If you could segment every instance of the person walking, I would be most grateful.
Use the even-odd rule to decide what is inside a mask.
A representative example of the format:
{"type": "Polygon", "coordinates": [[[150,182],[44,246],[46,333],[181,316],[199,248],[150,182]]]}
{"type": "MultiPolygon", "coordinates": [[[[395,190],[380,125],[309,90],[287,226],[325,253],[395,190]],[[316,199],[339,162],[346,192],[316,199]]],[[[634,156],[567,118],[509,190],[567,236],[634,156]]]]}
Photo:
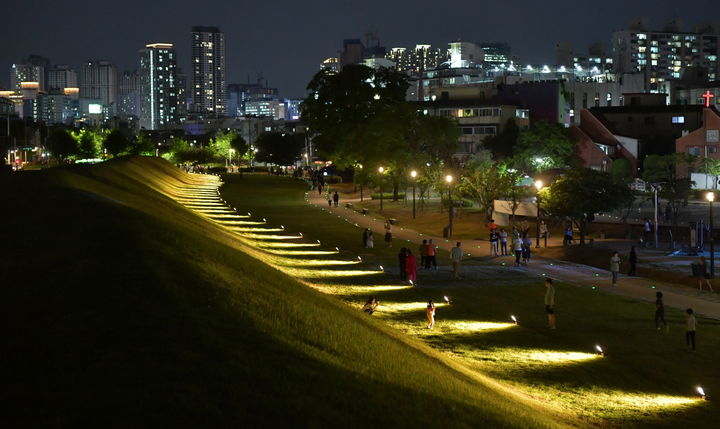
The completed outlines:
{"type": "Polygon", "coordinates": [[[615,287],[617,283],[620,266],[620,259],[618,251],[613,251],[612,255],[610,259],[610,269],[612,276],[612,287],[615,287]]]}
{"type": "Polygon", "coordinates": [[[427,249],[428,245],[427,243],[427,239],[424,239],[420,245],[418,250],[421,258],[420,265],[421,269],[425,269],[425,268],[427,261],[427,249]]]}
{"type": "Polygon", "coordinates": [[[410,249],[406,249],[406,274],[408,279],[413,285],[417,285],[417,262],[415,257],[412,253],[410,249]]]}
{"type": "Polygon", "coordinates": [[[392,247],[392,224],[388,221],[386,221],[384,225],[385,233],[385,237],[384,239],[386,243],[388,248],[392,247]]]}
{"type": "Polygon", "coordinates": [[[555,290],[552,278],[546,278],[545,283],[546,291],[544,300],[546,311],[548,323],[548,328],[552,330],[556,330],[556,318],[554,310],[555,308],[555,290]]]}
{"type": "Polygon", "coordinates": [[[332,197],[334,204],[335,205],[333,206],[338,207],[339,201],[339,195],[337,191],[336,190],[332,197]]]}
{"type": "Polygon", "coordinates": [[[702,275],[699,281],[699,290],[702,291],[703,279],[708,288],[712,293],[714,291],[710,282],[710,274],[707,266],[707,262],[704,256],[701,256],[700,259],[699,264],[701,267],[702,275]]]}
{"type": "Polygon", "coordinates": [[[507,256],[508,254],[508,234],[506,230],[505,229],[501,229],[500,234],[500,247],[501,251],[500,251],[502,256],[507,256]]]}
{"type": "Polygon", "coordinates": [[[436,271],[438,269],[437,265],[436,254],[436,248],[433,239],[430,239],[428,243],[426,265],[425,269],[430,269],[431,264],[436,271]]]}
{"type": "Polygon", "coordinates": [[[630,269],[628,273],[628,276],[635,276],[636,274],[637,258],[637,254],[635,248],[635,246],[631,246],[630,252],[629,255],[629,259],[630,269]]]}
{"type": "Polygon", "coordinates": [[[498,248],[499,234],[496,230],[492,230],[490,233],[489,239],[490,243],[491,256],[498,256],[498,248]]]}
{"type": "Polygon", "coordinates": [[[367,237],[366,244],[366,248],[374,248],[374,236],[372,231],[369,231],[367,237]]]}
{"type": "Polygon", "coordinates": [[[403,246],[398,254],[399,271],[400,279],[403,282],[407,281],[408,276],[407,275],[407,268],[406,264],[407,254],[407,249],[403,246]]]}
{"type": "Polygon", "coordinates": [[[456,280],[460,280],[459,274],[462,260],[463,256],[463,252],[461,248],[461,242],[457,242],[455,247],[451,251],[450,258],[451,256],[451,261],[453,269],[453,278],[456,280]]]}
{"type": "Polygon", "coordinates": [[[696,349],[696,338],[697,322],[692,308],[688,308],[686,311],[687,314],[686,319],[686,343],[694,352],[696,349]]]}
{"type": "Polygon", "coordinates": [[[662,321],[666,331],[669,330],[669,326],[666,320],[665,321],[664,310],[663,293],[658,291],[656,294],[656,299],[655,304],[656,308],[655,315],[655,321],[656,329],[660,331],[660,321],[662,321]]]}
{"type": "Polygon", "coordinates": [[[435,306],[432,300],[429,300],[429,301],[426,308],[426,316],[428,323],[427,328],[431,330],[434,326],[435,322],[434,316],[435,318],[435,306]]]}
{"type": "Polygon", "coordinates": [[[520,266],[521,262],[521,258],[523,251],[523,242],[521,238],[517,236],[513,236],[513,243],[512,241],[515,257],[515,266],[520,266]]]}
{"type": "Polygon", "coordinates": [[[369,247],[367,245],[367,241],[370,230],[371,229],[367,228],[363,231],[362,237],[363,243],[363,247],[365,248],[369,247]]]}
{"type": "Polygon", "coordinates": [[[523,262],[526,266],[527,265],[531,258],[532,246],[532,240],[529,235],[526,235],[522,240],[522,256],[523,262]]]}

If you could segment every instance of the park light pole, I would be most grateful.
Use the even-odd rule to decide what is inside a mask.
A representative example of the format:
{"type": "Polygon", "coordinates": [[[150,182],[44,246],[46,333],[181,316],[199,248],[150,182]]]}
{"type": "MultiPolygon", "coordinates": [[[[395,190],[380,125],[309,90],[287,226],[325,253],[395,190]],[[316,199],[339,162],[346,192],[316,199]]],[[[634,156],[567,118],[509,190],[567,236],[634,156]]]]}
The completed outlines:
{"type": "Polygon", "coordinates": [[[413,214],[413,219],[417,218],[416,217],[416,210],[415,191],[416,185],[417,171],[413,170],[412,170],[410,174],[412,178],[412,194],[413,214]]]}
{"type": "Polygon", "coordinates": [[[454,213],[452,199],[452,189],[453,175],[446,175],[445,179],[448,184],[448,194],[449,206],[448,210],[449,214],[449,221],[447,238],[449,239],[452,238],[453,225],[454,217],[454,213]]]}
{"type": "Polygon", "coordinates": [[[538,180],[533,183],[537,190],[536,199],[537,210],[536,221],[536,248],[540,248],[540,228],[541,216],[540,197],[540,193],[539,193],[543,186],[543,182],[540,180],[538,180]]]}
{"type": "Polygon", "coordinates": [[[713,204],[715,197],[714,192],[708,192],[706,196],[709,203],[710,232],[710,278],[714,278],[714,238],[713,229],[714,225],[713,220],[713,204]]]}
{"type": "Polygon", "coordinates": [[[382,176],[385,170],[382,166],[378,168],[378,172],[380,173],[380,185],[379,183],[380,191],[380,211],[384,210],[383,209],[383,183],[383,178],[382,176]]]}

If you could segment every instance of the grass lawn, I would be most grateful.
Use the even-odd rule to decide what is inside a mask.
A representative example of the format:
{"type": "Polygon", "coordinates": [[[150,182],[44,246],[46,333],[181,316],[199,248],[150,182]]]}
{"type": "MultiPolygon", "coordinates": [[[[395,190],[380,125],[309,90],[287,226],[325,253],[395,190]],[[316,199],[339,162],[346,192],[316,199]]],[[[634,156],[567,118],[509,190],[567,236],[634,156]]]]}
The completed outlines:
{"type": "MultiPolygon", "coordinates": [[[[307,212],[298,182],[248,176],[226,198],[240,209],[253,210],[253,222],[265,216],[272,222],[288,219],[286,231],[302,229],[308,237],[300,247],[288,247],[298,241],[240,237],[173,201],[188,198],[205,182],[203,177],[185,175],[162,160],[131,158],[90,166],[77,166],[0,176],[4,196],[0,205],[6,224],[1,245],[0,323],[5,327],[0,372],[3,385],[0,395],[4,408],[1,427],[141,427],[164,426],[197,427],[367,426],[416,427],[434,422],[450,427],[578,427],[581,422],[471,368],[466,363],[392,327],[380,318],[368,317],[335,298],[308,288],[306,278],[318,276],[317,260],[324,258],[346,262],[351,243],[360,239],[348,225],[307,212]],[[340,255],[295,254],[291,252],[326,251],[328,246],[312,246],[315,237],[344,246],[340,255]]],[[[386,279],[373,265],[392,257],[392,251],[380,249],[350,268],[368,267],[367,286],[386,279]]],[[[349,267],[338,266],[326,279],[334,280],[349,267]]],[[[398,297],[398,303],[420,299],[409,295],[398,297]]],[[[360,277],[342,277],[346,286],[360,277]]],[[[215,193],[202,191],[203,199],[215,193]]]]}
{"type": "MultiPolygon", "coordinates": [[[[316,267],[316,276],[306,273],[309,281],[315,288],[339,297],[357,311],[370,294],[382,301],[378,312],[368,318],[381,320],[399,331],[421,340],[476,376],[496,382],[501,390],[510,392],[564,422],[579,426],[626,427],[672,427],[706,423],[720,418],[720,409],[715,401],[699,401],[693,397],[695,386],[702,385],[709,391],[720,391],[717,363],[720,353],[720,323],[701,319],[698,333],[699,350],[692,354],[684,345],[683,313],[671,309],[666,315],[671,324],[669,333],[656,331],[653,322],[654,306],[621,297],[563,284],[557,284],[558,331],[548,331],[545,327],[542,278],[530,278],[512,268],[472,261],[465,265],[466,281],[453,283],[448,272],[420,273],[420,288],[401,287],[388,268],[386,274],[370,274],[365,276],[337,277],[319,272],[332,271],[330,267],[316,267]],[[429,298],[441,303],[444,295],[451,297],[454,304],[438,306],[436,328],[428,331],[424,326],[424,306],[429,298]],[[593,352],[596,344],[602,345],[607,355],[601,358],[593,352]],[[520,320],[518,327],[508,322],[511,313],[520,320]]],[[[382,246],[364,250],[361,241],[361,229],[303,202],[303,182],[261,175],[230,176],[220,192],[231,205],[267,218],[272,225],[284,225],[285,231],[301,232],[308,241],[321,240],[320,249],[341,248],[340,255],[326,256],[327,259],[351,259],[361,254],[364,268],[372,269],[379,265],[395,267],[398,242],[393,250],[382,246]]],[[[390,216],[393,208],[389,205],[385,214],[390,216]]]]}

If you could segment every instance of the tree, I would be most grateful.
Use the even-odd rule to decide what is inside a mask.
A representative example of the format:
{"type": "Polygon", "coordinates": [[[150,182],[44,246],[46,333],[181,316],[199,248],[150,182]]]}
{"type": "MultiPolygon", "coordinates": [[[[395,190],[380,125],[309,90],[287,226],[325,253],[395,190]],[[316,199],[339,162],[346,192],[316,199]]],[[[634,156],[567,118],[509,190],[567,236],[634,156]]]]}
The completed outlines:
{"type": "Polygon", "coordinates": [[[578,168],[572,170],[548,187],[540,191],[539,195],[544,210],[554,217],[570,219],[578,228],[580,232],[580,245],[584,245],[587,223],[593,219],[595,213],[612,211],[626,204],[629,199],[633,198],[632,192],[627,186],[614,182],[609,174],[586,168],[578,168]]]}
{"type": "Polygon", "coordinates": [[[134,155],[153,156],[155,153],[155,144],[147,136],[143,135],[137,135],[130,141],[127,150],[129,154],[134,155]]]}
{"type": "Polygon", "coordinates": [[[77,142],[68,131],[63,128],[55,128],[50,134],[46,142],[47,147],[51,155],[57,159],[59,163],[63,163],[70,157],[79,153],[79,148],[77,142]]]}
{"type": "Polygon", "coordinates": [[[612,161],[611,174],[614,180],[619,183],[624,183],[629,184],[633,177],[632,165],[630,161],[624,158],[619,158],[612,161]]]}
{"type": "Polygon", "coordinates": [[[100,136],[95,132],[89,129],[83,129],[78,133],[73,135],[79,143],[79,153],[82,158],[88,158],[92,159],[97,158],[100,154],[100,136]]]}
{"type": "Polygon", "coordinates": [[[700,172],[713,177],[713,189],[717,189],[718,181],[720,177],[720,160],[709,158],[703,158],[701,162],[700,172]]]}
{"type": "Polygon", "coordinates": [[[230,141],[230,147],[234,150],[238,157],[242,157],[248,152],[249,146],[243,137],[239,134],[235,133],[235,134],[230,141]]]}
{"type": "Polygon", "coordinates": [[[384,120],[376,121],[371,125],[374,119],[384,111],[398,104],[406,103],[405,97],[408,86],[407,79],[403,74],[388,69],[374,69],[361,65],[347,65],[338,73],[322,70],[315,75],[307,87],[310,93],[302,104],[302,116],[312,134],[315,147],[321,155],[333,160],[340,168],[352,166],[358,163],[369,165],[373,164],[378,160],[372,158],[369,150],[380,132],[377,126],[389,124],[384,120]]]}
{"type": "Polygon", "coordinates": [[[275,132],[267,132],[260,135],[256,141],[258,151],[256,157],[258,161],[284,166],[293,164],[298,158],[304,145],[304,134],[294,134],[275,132]]]}
{"type": "Polygon", "coordinates": [[[576,143],[569,134],[567,130],[559,124],[552,124],[545,121],[539,121],[530,129],[520,133],[514,157],[514,163],[516,168],[529,174],[535,172],[555,168],[573,167],[576,163],[576,143]]]}
{"type": "Polygon", "coordinates": [[[509,118],[506,122],[503,131],[492,136],[487,137],[483,142],[483,146],[492,152],[494,159],[503,159],[512,157],[515,153],[520,131],[514,118],[509,118]]]}
{"type": "Polygon", "coordinates": [[[124,134],[118,129],[113,129],[105,138],[103,145],[107,152],[108,153],[115,157],[128,150],[128,141],[124,134]]]}
{"type": "Polygon", "coordinates": [[[494,207],[494,201],[508,194],[511,188],[516,184],[515,175],[509,172],[505,165],[489,160],[474,160],[465,168],[461,177],[458,190],[464,195],[476,201],[479,207],[485,214],[487,220],[491,220],[494,207]]]}
{"type": "Polygon", "coordinates": [[[696,158],[690,155],[682,153],[674,153],[666,155],[648,155],[643,162],[644,169],[643,176],[644,181],[659,187],[658,197],[668,200],[672,213],[673,231],[677,226],[679,207],[686,206],[692,189],[693,181],[688,177],[681,176],[681,172],[687,171],[687,167],[695,162],[696,158]]]}

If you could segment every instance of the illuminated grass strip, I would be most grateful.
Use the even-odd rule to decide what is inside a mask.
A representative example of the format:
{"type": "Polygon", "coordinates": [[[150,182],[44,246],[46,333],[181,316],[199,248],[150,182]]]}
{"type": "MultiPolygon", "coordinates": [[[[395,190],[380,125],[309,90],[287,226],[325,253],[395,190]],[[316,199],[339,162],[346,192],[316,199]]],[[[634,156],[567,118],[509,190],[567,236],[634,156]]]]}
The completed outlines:
{"type": "Polygon", "coordinates": [[[318,247],[321,245],[317,243],[301,243],[279,242],[262,242],[257,244],[257,248],[258,247],[262,249],[279,248],[297,248],[314,247],[318,247]]]}
{"type": "Polygon", "coordinates": [[[361,295],[365,296],[380,292],[397,291],[411,289],[411,286],[382,285],[374,286],[354,286],[340,285],[332,286],[325,284],[318,285],[314,285],[314,288],[324,293],[332,294],[351,295],[361,295]]]}
{"type": "Polygon", "coordinates": [[[228,228],[234,231],[245,232],[280,232],[284,231],[283,229],[279,228],[272,228],[250,227],[242,227],[228,226],[228,228]]]}
{"type": "Polygon", "coordinates": [[[301,236],[279,235],[263,234],[245,233],[235,232],[238,234],[246,238],[258,240],[292,240],[304,238],[301,236]]]}
{"type": "Polygon", "coordinates": [[[275,255],[288,256],[319,256],[337,254],[340,252],[333,249],[333,251],[313,250],[277,250],[269,248],[264,248],[264,251],[275,255]]]}
{"type": "Polygon", "coordinates": [[[234,225],[265,225],[266,223],[267,222],[259,221],[242,221],[220,220],[215,220],[215,222],[222,224],[222,225],[230,227],[234,225]]]}
{"type": "Polygon", "coordinates": [[[357,260],[332,260],[310,259],[298,259],[284,258],[281,260],[276,260],[275,263],[280,265],[289,266],[295,266],[299,267],[306,266],[336,266],[351,265],[355,265],[361,262],[357,260]]]}
{"type": "Polygon", "coordinates": [[[374,270],[338,270],[316,269],[308,269],[289,267],[278,266],[277,268],[281,271],[285,273],[296,277],[308,279],[315,278],[346,277],[351,277],[369,275],[380,274],[384,271],[374,270]]]}
{"type": "MultiPolygon", "coordinates": [[[[380,307],[383,312],[388,312],[393,313],[398,312],[425,311],[428,304],[425,300],[422,302],[396,303],[381,302],[380,307]]],[[[438,308],[446,306],[447,303],[435,303],[435,307],[438,308]]]]}
{"type": "MultiPolygon", "coordinates": [[[[251,217],[247,215],[226,214],[228,215],[218,214],[207,214],[204,216],[214,219],[247,219],[251,217]]],[[[201,214],[203,213],[198,213],[201,214]]]]}

